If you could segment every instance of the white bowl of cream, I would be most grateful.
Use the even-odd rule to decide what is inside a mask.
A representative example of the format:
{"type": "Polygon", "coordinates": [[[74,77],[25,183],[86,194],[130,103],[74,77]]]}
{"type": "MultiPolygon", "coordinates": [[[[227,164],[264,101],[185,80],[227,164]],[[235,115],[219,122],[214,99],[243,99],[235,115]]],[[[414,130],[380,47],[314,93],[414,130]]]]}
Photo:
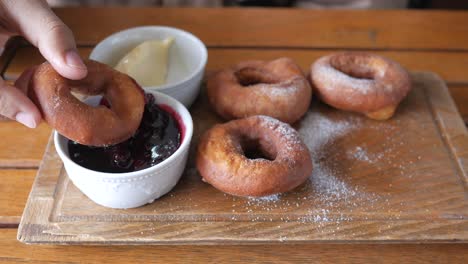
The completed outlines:
{"type": "MultiPolygon", "coordinates": [[[[199,94],[202,79],[207,61],[207,50],[204,44],[196,37],[190,33],[176,28],[160,26],[145,26],[132,28],[115,33],[102,40],[93,50],[89,58],[104,63],[115,68],[124,57],[138,58],[142,58],[143,64],[139,66],[141,70],[133,70],[139,72],[157,73],[162,65],[158,59],[164,59],[161,52],[152,53],[147,50],[145,52],[135,51],[135,48],[145,42],[152,41],[163,41],[169,38],[174,38],[174,40],[167,50],[167,73],[163,84],[157,84],[151,85],[151,81],[141,80],[140,84],[143,88],[160,92],[167,94],[189,107],[199,94]],[[152,54],[156,57],[154,63],[147,59],[146,54],[152,54]]],[[[138,62],[132,65],[138,65],[138,62]]],[[[145,45],[149,47],[152,45],[145,45]]]]}

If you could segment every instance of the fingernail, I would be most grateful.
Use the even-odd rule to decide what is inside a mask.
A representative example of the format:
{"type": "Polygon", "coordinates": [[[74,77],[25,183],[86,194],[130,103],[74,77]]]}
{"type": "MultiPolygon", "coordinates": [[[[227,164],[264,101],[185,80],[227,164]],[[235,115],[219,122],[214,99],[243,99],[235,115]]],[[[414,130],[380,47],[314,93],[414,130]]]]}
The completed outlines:
{"type": "Polygon", "coordinates": [[[16,121],[17,121],[30,128],[34,128],[37,126],[36,122],[31,114],[30,114],[23,112],[19,112],[15,117],[16,121]]]}
{"type": "Polygon", "coordinates": [[[68,50],[70,51],[66,52],[65,59],[66,64],[71,67],[77,68],[81,68],[86,69],[86,67],[83,62],[76,50],[68,50]]]}

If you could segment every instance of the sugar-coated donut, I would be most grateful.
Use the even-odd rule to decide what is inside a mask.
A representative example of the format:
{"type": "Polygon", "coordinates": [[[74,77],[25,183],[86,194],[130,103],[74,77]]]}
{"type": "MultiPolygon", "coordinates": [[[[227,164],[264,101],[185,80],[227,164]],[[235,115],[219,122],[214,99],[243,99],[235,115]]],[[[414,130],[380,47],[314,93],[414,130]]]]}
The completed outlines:
{"type": "Polygon", "coordinates": [[[311,81],[319,97],[326,103],[336,108],[351,111],[362,113],[370,118],[378,120],[384,120],[392,117],[399,103],[408,93],[411,87],[411,80],[406,70],[396,62],[384,57],[372,54],[361,52],[342,52],[323,57],[314,62],[311,67],[311,81]]]}
{"type": "Polygon", "coordinates": [[[219,115],[228,120],[255,115],[265,115],[273,117],[290,124],[300,119],[306,112],[309,107],[312,93],[309,83],[298,66],[289,58],[281,58],[268,62],[262,61],[248,61],[242,62],[230,68],[219,71],[207,79],[207,92],[209,100],[214,109],[219,115]]]}
{"type": "Polygon", "coordinates": [[[312,169],[311,157],[308,149],[301,139],[297,131],[287,124],[273,118],[265,116],[252,116],[242,119],[234,120],[224,124],[216,125],[204,134],[199,142],[196,164],[197,168],[204,180],[223,192],[239,196],[265,196],[289,191],[300,185],[311,175],[312,169]]]}
{"type": "Polygon", "coordinates": [[[131,137],[139,127],[143,114],[145,101],[143,91],[135,81],[126,75],[119,72],[104,64],[95,61],[85,60],[88,71],[88,75],[82,80],[69,80],[59,75],[48,62],[43,63],[36,69],[29,85],[29,95],[39,108],[46,122],[64,136],[81,144],[95,146],[105,146],[119,143],[131,137]],[[84,104],[71,94],[71,91],[88,95],[94,95],[103,94],[111,108],[103,106],[94,107],[84,104]]]}

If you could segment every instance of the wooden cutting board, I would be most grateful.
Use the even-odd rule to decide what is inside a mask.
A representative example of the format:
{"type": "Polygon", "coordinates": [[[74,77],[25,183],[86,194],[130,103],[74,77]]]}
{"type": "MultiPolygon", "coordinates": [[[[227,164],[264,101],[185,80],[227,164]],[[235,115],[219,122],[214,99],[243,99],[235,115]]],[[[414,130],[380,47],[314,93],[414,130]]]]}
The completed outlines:
{"type": "Polygon", "coordinates": [[[93,203],[71,183],[50,141],[27,203],[18,232],[18,240],[28,243],[77,244],[212,244],[289,242],[294,243],[317,242],[448,242],[468,240],[468,138],[467,131],[442,80],[432,73],[413,73],[414,89],[399,107],[395,117],[385,122],[372,121],[361,116],[333,109],[315,100],[306,116],[296,126],[313,155],[314,171],[306,183],[290,193],[258,199],[234,197],[223,193],[202,182],[194,166],[195,148],[201,133],[221,120],[210,110],[206,97],[202,94],[191,110],[195,127],[190,158],[185,172],[175,189],[154,203],[136,209],[118,210],[105,208],[93,203]]]}

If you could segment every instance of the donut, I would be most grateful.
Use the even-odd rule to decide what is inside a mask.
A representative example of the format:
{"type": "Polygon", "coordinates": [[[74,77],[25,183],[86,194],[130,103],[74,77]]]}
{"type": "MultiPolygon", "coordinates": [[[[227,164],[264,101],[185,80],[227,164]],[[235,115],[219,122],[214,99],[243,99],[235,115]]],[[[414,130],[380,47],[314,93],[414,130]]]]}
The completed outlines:
{"type": "Polygon", "coordinates": [[[351,111],[365,114],[368,118],[379,120],[385,120],[392,117],[398,105],[408,93],[411,87],[411,81],[409,75],[405,69],[396,62],[384,57],[372,54],[361,52],[341,52],[320,58],[311,65],[311,77],[312,85],[323,102],[341,110],[351,111]]]}
{"type": "Polygon", "coordinates": [[[207,93],[210,103],[218,114],[226,120],[241,118],[254,115],[267,115],[291,124],[297,121],[305,114],[309,107],[311,99],[312,91],[308,82],[301,70],[290,58],[280,58],[275,60],[267,62],[263,61],[248,61],[242,62],[230,68],[219,71],[208,78],[207,83],[207,93]]]}
{"type": "Polygon", "coordinates": [[[204,181],[226,193],[238,196],[251,196],[256,197],[272,195],[289,191],[300,185],[312,174],[312,163],[310,153],[297,132],[291,126],[276,119],[266,116],[252,116],[242,119],[235,120],[222,124],[216,125],[203,134],[197,149],[196,166],[204,181]]]}
{"type": "Polygon", "coordinates": [[[39,108],[45,121],[59,133],[64,136],[83,145],[98,146],[105,146],[119,143],[131,137],[139,127],[143,114],[145,101],[143,91],[135,81],[126,75],[119,72],[102,63],[90,60],[84,60],[88,70],[88,74],[83,80],[69,80],[59,75],[47,61],[36,68],[29,84],[28,95],[39,108]],[[97,95],[102,94],[108,103],[110,107],[102,106],[93,107],[85,104],[72,95],[71,91],[87,95],[97,95]]]}

